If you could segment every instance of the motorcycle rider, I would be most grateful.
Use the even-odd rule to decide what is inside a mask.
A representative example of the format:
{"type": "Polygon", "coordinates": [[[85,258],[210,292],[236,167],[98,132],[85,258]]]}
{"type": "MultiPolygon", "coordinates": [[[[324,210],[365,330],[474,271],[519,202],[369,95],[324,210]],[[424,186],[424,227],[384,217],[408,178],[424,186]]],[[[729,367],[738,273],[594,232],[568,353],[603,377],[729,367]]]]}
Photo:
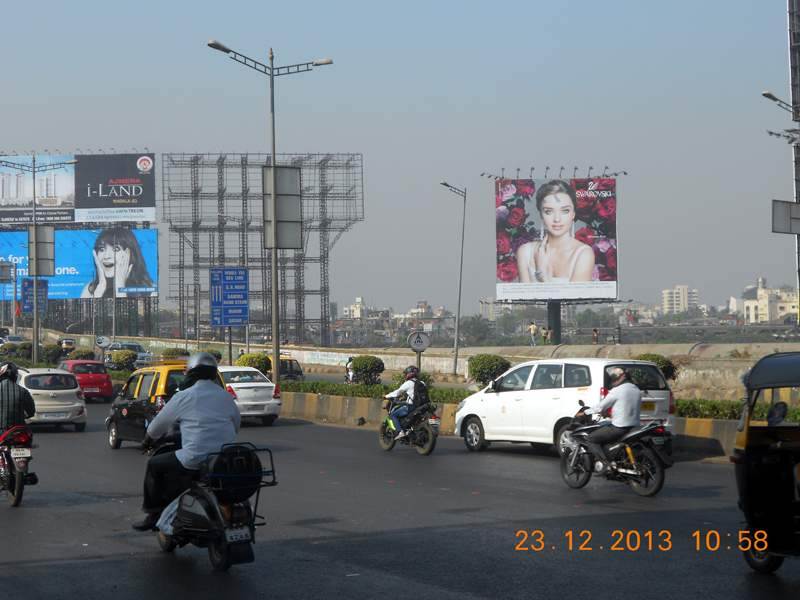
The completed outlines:
{"type": "Polygon", "coordinates": [[[419,369],[412,365],[404,369],[405,382],[397,389],[384,396],[387,399],[393,399],[405,394],[405,403],[402,403],[392,410],[390,417],[395,427],[395,440],[401,439],[407,435],[401,424],[401,418],[405,417],[413,410],[415,398],[415,392],[416,384],[418,383],[424,386],[424,382],[418,379],[419,375],[419,369]]]}
{"type": "Polygon", "coordinates": [[[353,358],[354,357],[349,357],[347,362],[345,366],[346,372],[346,376],[347,382],[352,384],[354,381],[353,358]]]}
{"type": "Polygon", "coordinates": [[[36,411],[34,402],[28,390],[16,384],[18,377],[18,367],[12,362],[5,362],[0,365],[0,432],[17,425],[24,425],[26,419],[33,417],[36,411]]]}
{"type": "Polygon", "coordinates": [[[620,439],[632,429],[640,425],[641,391],[630,379],[629,373],[620,367],[612,367],[607,371],[610,379],[611,391],[595,406],[581,409],[579,413],[604,415],[611,411],[611,420],[588,435],[589,448],[594,456],[605,465],[610,465],[603,447],[620,439]]]}
{"type": "Polygon", "coordinates": [[[133,524],[133,529],[146,532],[154,527],[162,510],[190,486],[194,476],[208,454],[219,451],[222,445],[234,442],[240,426],[240,413],[230,394],[218,384],[219,377],[216,359],[210,353],[198,352],[188,358],[186,376],[178,391],[150,423],[142,447],[151,447],[154,441],[172,432],[176,424],[180,429],[182,449],[158,455],[149,458],[144,480],[144,493],[143,510],[146,514],[145,518],[133,524]]]}

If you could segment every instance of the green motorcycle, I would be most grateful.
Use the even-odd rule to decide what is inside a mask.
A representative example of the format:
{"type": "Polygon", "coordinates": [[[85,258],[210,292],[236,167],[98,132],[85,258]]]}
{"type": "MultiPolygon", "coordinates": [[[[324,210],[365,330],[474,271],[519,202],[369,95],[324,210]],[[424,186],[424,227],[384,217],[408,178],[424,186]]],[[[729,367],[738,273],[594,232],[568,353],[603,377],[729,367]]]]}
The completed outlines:
{"type": "Polygon", "coordinates": [[[437,406],[430,402],[415,408],[405,417],[401,418],[401,423],[408,434],[398,440],[395,439],[396,429],[391,417],[392,410],[405,403],[392,400],[385,403],[383,408],[387,410],[387,415],[381,423],[378,433],[379,443],[382,449],[386,451],[392,450],[397,443],[414,446],[419,455],[430,455],[435,448],[440,426],[440,417],[435,413],[437,406]]]}

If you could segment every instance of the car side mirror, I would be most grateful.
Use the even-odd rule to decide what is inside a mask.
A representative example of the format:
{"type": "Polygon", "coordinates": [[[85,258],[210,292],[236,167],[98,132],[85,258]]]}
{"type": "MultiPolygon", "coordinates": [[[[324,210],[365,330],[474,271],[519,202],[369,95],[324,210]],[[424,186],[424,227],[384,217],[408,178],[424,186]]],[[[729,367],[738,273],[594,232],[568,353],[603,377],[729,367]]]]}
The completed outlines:
{"type": "Polygon", "coordinates": [[[496,380],[491,380],[488,385],[487,390],[489,391],[496,392],[497,390],[496,380]]]}

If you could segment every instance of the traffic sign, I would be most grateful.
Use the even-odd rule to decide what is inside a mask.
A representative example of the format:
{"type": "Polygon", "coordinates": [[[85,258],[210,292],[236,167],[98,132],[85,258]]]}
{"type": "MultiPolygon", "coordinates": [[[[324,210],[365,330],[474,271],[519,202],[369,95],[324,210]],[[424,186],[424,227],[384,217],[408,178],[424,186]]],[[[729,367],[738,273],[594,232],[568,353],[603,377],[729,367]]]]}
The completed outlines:
{"type": "MultiPolygon", "coordinates": [[[[21,292],[22,300],[22,313],[33,313],[33,279],[26,278],[22,280],[21,292]]],[[[38,299],[38,306],[40,315],[46,314],[48,291],[48,280],[39,279],[37,287],[38,299]]]]}
{"type": "Polygon", "coordinates": [[[249,283],[248,270],[244,268],[211,268],[210,273],[210,299],[211,327],[226,327],[247,325],[249,321],[249,283]]]}
{"type": "Polygon", "coordinates": [[[408,336],[407,343],[411,349],[416,352],[424,352],[429,347],[431,342],[430,337],[426,332],[413,332],[408,336]]]}
{"type": "Polygon", "coordinates": [[[110,346],[112,342],[111,343],[111,339],[105,336],[98,336],[96,339],[96,345],[101,348],[104,349],[110,346]]]}

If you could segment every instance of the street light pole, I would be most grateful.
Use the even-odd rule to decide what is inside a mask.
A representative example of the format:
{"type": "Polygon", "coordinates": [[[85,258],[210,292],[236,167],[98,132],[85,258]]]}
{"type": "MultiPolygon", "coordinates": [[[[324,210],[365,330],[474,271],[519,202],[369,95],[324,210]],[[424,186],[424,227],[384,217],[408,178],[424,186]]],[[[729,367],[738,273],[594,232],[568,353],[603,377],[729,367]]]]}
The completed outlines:
{"type": "Polygon", "coordinates": [[[461,243],[458,291],[458,295],[455,326],[454,355],[452,374],[457,374],[458,362],[459,338],[460,317],[462,292],[463,268],[464,247],[465,233],[465,224],[466,208],[467,192],[466,188],[460,189],[445,182],[441,182],[442,185],[452,192],[461,197],[463,201],[461,243]]]}
{"type": "Polygon", "coordinates": [[[274,80],[276,76],[300,73],[312,70],[316,66],[330,65],[334,62],[330,59],[320,59],[309,62],[278,67],[274,67],[274,54],[271,47],[269,51],[269,64],[265,65],[231,49],[220,42],[215,40],[210,40],[207,45],[211,48],[224,53],[237,62],[268,76],[269,80],[270,94],[271,163],[271,173],[270,177],[272,190],[270,199],[271,221],[270,229],[273,245],[270,250],[271,264],[270,272],[272,283],[270,296],[271,300],[271,321],[272,339],[271,358],[273,383],[278,384],[280,377],[280,355],[278,254],[277,199],[276,179],[277,155],[276,148],[274,80]]]}

